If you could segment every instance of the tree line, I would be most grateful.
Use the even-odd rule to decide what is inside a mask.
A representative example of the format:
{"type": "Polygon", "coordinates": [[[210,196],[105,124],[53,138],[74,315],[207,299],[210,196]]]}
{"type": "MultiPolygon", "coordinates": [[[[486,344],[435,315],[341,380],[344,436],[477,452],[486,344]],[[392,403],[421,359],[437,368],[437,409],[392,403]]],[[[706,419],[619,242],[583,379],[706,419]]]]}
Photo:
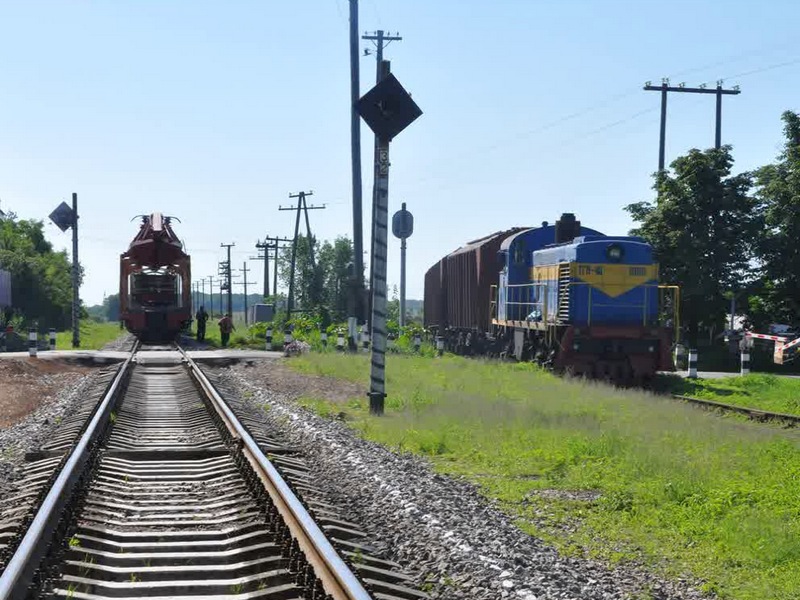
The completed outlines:
{"type": "MultiPolygon", "coordinates": [[[[35,324],[41,329],[53,328],[64,329],[70,325],[72,296],[71,263],[65,251],[54,252],[52,244],[45,239],[43,222],[36,220],[20,220],[13,212],[0,216],[0,268],[11,274],[12,305],[3,309],[0,319],[3,325],[11,325],[17,328],[35,324]]],[[[81,269],[78,278],[84,277],[81,269]]]]}
{"type": "Polygon", "coordinates": [[[641,236],[653,245],[660,268],[662,283],[674,283],[681,287],[682,320],[690,341],[696,342],[703,333],[711,336],[724,330],[732,296],[750,326],[762,332],[771,322],[800,327],[800,158],[800,114],[788,110],[782,116],[784,136],[783,149],[772,163],[750,171],[735,173],[731,146],[702,151],[694,148],[671,163],[670,168],[654,175],[655,200],[630,204],[626,209],[638,225],[630,233],[641,236]]]}

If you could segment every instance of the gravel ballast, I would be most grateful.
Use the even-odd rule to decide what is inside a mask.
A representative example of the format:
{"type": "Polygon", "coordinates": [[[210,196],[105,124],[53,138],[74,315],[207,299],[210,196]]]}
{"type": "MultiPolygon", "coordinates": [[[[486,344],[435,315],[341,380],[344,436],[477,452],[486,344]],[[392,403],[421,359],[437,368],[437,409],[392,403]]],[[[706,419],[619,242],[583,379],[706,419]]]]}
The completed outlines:
{"type": "Polygon", "coordinates": [[[295,404],[288,396],[259,384],[259,373],[267,373],[275,363],[267,360],[215,370],[217,376],[263,413],[263,418],[306,455],[313,480],[343,509],[345,517],[359,524],[370,536],[370,542],[414,576],[416,585],[438,599],[494,600],[503,598],[528,600],[555,599],[710,599],[686,581],[665,581],[642,568],[627,566],[612,569],[596,561],[561,556],[555,549],[515,527],[510,517],[482,498],[471,484],[434,473],[426,460],[409,454],[397,455],[382,446],[359,438],[342,422],[319,417],[295,404]]]}
{"type": "MultiPolygon", "coordinates": [[[[6,493],[12,483],[19,468],[25,461],[25,453],[39,450],[46,441],[51,438],[65,418],[72,413],[80,403],[91,397],[98,399],[105,386],[99,381],[104,375],[99,370],[67,380],[61,375],[40,375],[44,378],[51,377],[55,382],[64,380],[64,385],[56,395],[41,404],[32,412],[19,421],[8,427],[0,429],[0,498],[6,493]]],[[[125,335],[103,347],[104,350],[117,351],[130,351],[133,341],[132,335],[125,335]]]]}

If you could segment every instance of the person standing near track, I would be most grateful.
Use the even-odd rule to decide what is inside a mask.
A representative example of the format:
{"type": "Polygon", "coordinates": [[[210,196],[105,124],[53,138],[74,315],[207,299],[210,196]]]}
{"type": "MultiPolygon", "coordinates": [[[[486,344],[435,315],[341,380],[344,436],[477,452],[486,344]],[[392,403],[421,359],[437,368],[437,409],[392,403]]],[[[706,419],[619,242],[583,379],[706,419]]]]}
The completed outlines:
{"type": "Polygon", "coordinates": [[[230,337],[231,332],[235,329],[230,314],[226,314],[220,319],[218,323],[220,330],[222,345],[224,348],[228,344],[230,337]]]}
{"type": "Polygon", "coordinates": [[[209,318],[209,314],[205,311],[204,306],[201,306],[195,316],[197,323],[197,338],[196,338],[198,342],[203,342],[205,337],[206,329],[206,324],[209,318]]]}

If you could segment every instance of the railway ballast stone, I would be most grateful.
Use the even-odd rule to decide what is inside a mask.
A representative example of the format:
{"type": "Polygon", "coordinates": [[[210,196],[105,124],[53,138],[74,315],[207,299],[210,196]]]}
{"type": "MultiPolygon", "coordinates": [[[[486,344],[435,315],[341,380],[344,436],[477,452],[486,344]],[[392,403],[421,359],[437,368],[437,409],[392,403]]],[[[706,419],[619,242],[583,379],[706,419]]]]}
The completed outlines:
{"type": "Polygon", "coordinates": [[[598,561],[561,556],[554,548],[516,528],[511,518],[478,494],[473,485],[434,473],[425,459],[409,454],[396,454],[381,445],[364,440],[340,421],[322,418],[299,406],[281,392],[259,386],[259,370],[270,370],[269,360],[259,364],[239,365],[217,371],[218,377],[239,391],[244,400],[263,411],[263,418],[306,455],[312,478],[345,512],[345,517],[357,523],[370,535],[370,542],[415,576],[415,584],[437,599],[494,600],[501,598],[529,600],[557,599],[604,600],[636,598],[691,600],[714,597],[697,590],[688,580],[666,581],[639,567],[621,566],[612,569],[598,561]]]}

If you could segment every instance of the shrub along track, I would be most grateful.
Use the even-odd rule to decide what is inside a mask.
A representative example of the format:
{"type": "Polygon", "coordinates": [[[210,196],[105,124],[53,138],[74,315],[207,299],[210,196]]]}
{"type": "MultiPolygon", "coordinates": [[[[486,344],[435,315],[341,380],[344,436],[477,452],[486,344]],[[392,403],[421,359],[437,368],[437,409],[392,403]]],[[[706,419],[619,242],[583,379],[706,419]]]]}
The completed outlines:
{"type": "Polygon", "coordinates": [[[258,431],[258,423],[243,425],[194,362],[181,352],[134,352],[110,378],[107,391],[98,404],[87,403],[59,439],[33,455],[13,499],[0,507],[0,543],[5,546],[0,559],[0,597],[137,598],[348,598],[415,599],[427,596],[405,585],[407,578],[392,564],[373,554],[355,525],[341,520],[308,479],[305,466],[290,449],[276,444],[258,431]]]}

